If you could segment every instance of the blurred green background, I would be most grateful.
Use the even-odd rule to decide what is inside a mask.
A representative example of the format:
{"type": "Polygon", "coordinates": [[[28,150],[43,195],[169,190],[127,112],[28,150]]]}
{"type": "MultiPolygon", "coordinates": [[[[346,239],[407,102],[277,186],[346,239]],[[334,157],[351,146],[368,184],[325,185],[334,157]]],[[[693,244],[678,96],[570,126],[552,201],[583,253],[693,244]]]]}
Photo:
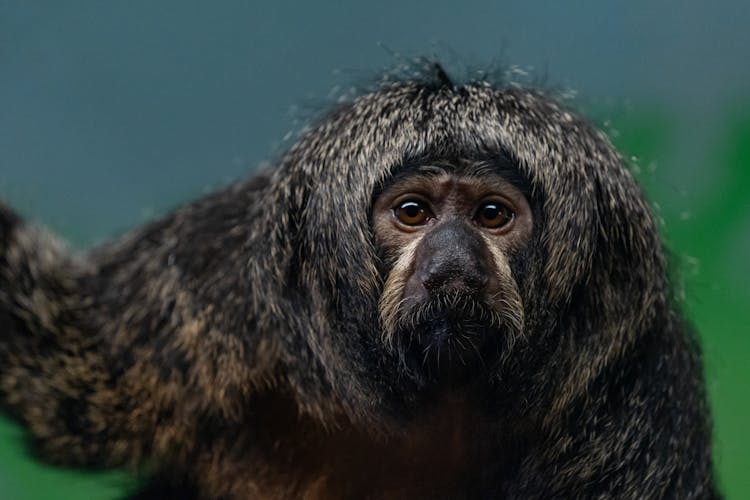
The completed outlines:
{"type": "MultiPolygon", "coordinates": [[[[381,71],[415,55],[438,56],[452,72],[466,72],[466,66],[508,65],[517,79],[578,91],[575,103],[610,134],[647,190],[660,217],[677,275],[678,296],[701,335],[715,426],[716,464],[723,490],[729,499],[750,498],[750,393],[750,339],[746,326],[750,319],[750,149],[750,6],[743,0],[709,4],[695,0],[667,2],[452,2],[440,0],[422,4],[386,1],[363,4],[222,1],[214,4],[175,0],[119,2],[0,1],[0,196],[28,217],[53,229],[80,250],[112,237],[178,203],[247,174],[279,151],[286,135],[348,85],[368,82],[381,71]]],[[[20,427],[0,419],[0,499],[116,499],[131,482],[124,473],[86,473],[50,468],[26,458],[20,427]]]]}

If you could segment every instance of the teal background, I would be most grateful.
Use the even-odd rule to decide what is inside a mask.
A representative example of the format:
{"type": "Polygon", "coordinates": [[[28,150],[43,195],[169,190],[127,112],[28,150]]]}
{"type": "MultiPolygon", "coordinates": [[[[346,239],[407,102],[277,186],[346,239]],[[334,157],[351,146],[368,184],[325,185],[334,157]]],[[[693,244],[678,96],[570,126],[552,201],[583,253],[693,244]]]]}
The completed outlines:
{"type": "MultiPolygon", "coordinates": [[[[512,68],[516,79],[577,91],[576,104],[603,127],[630,162],[653,202],[673,257],[679,300],[699,332],[704,346],[707,379],[715,421],[716,465],[727,498],[750,498],[749,450],[750,308],[750,39],[750,6],[742,0],[709,3],[695,0],[651,2],[451,2],[444,0],[419,3],[384,1],[370,3],[190,1],[73,2],[0,0],[0,195],[30,219],[46,225],[80,249],[112,237],[177,204],[249,173],[283,149],[284,137],[352,84],[366,83],[383,70],[418,55],[438,56],[454,74],[497,63],[512,68]]],[[[5,420],[0,421],[0,499],[105,499],[120,496],[131,480],[123,473],[84,473],[47,467],[27,458],[21,429],[5,420]]]]}

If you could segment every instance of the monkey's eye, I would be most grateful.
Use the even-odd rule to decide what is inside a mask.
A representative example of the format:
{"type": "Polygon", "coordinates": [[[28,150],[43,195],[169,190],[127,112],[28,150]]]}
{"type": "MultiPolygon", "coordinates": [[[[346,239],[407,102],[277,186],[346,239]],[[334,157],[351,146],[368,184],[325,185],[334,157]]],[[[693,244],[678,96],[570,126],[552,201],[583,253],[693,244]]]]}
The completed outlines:
{"type": "Polygon", "coordinates": [[[410,200],[402,203],[394,209],[394,214],[401,223],[410,226],[416,226],[426,224],[432,217],[432,215],[428,208],[421,202],[410,200]]]}
{"type": "Polygon", "coordinates": [[[515,213],[508,207],[500,203],[491,202],[480,206],[475,216],[475,221],[481,226],[491,229],[497,229],[508,225],[515,218],[515,213]]]}

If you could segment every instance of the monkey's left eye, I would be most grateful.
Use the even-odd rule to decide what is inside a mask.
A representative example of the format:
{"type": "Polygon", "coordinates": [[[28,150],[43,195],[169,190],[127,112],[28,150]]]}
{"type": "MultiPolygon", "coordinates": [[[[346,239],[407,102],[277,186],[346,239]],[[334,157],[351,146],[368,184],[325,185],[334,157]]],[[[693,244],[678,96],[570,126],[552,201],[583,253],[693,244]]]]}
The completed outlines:
{"type": "Polygon", "coordinates": [[[480,206],[475,216],[475,219],[478,224],[486,228],[493,229],[501,228],[509,224],[515,218],[515,213],[508,207],[500,203],[491,202],[480,206]]]}
{"type": "Polygon", "coordinates": [[[422,225],[428,222],[432,215],[428,208],[422,202],[410,200],[402,203],[394,209],[394,214],[401,223],[410,226],[422,225]]]}

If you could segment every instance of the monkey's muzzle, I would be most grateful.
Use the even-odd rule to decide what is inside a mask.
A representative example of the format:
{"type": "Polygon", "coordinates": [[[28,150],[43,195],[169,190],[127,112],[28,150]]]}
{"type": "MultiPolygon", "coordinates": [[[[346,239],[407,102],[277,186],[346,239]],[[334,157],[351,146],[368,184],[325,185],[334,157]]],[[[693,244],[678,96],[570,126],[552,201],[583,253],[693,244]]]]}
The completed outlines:
{"type": "Polygon", "coordinates": [[[462,382],[487,370],[487,366],[492,365],[499,355],[499,347],[503,332],[501,317],[484,303],[469,295],[457,293],[436,295],[428,301],[414,308],[412,321],[413,329],[401,333],[407,338],[407,354],[410,366],[429,378],[455,382],[462,382]]]}

